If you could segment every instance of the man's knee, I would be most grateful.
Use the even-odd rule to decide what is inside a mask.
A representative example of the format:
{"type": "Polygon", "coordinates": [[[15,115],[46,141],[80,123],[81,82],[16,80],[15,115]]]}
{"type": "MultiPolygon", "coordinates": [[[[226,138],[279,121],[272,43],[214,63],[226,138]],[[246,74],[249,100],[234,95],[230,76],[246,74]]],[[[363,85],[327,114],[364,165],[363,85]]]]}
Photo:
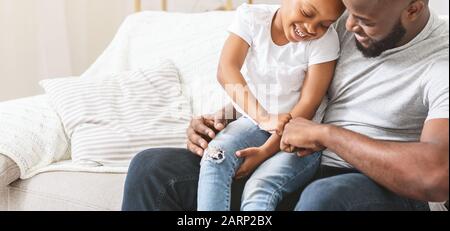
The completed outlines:
{"type": "MultiPolygon", "coordinates": [[[[150,149],[137,154],[131,161],[125,184],[123,204],[123,210],[158,210],[165,209],[169,210],[166,204],[161,204],[162,192],[167,189],[169,183],[178,178],[193,175],[198,176],[198,168],[199,158],[185,149],[164,148],[162,149],[150,149]]],[[[171,209],[180,209],[176,206],[171,209]]]]}
{"type": "Polygon", "coordinates": [[[131,162],[129,168],[128,175],[133,178],[146,179],[150,177],[154,180],[159,181],[163,181],[167,180],[166,178],[178,177],[179,175],[194,174],[198,173],[200,158],[185,149],[167,148],[158,148],[156,149],[148,149],[136,155],[131,162]]]}
{"type": "Polygon", "coordinates": [[[350,188],[342,182],[337,182],[331,178],[326,178],[319,180],[315,181],[305,188],[301,195],[300,200],[296,206],[295,210],[300,211],[338,211],[345,210],[345,203],[342,196],[346,194],[346,191],[350,188]]]}
{"type": "Polygon", "coordinates": [[[158,149],[150,149],[141,152],[136,155],[132,160],[129,166],[128,175],[132,176],[136,179],[142,179],[144,175],[145,176],[155,172],[152,172],[158,169],[153,166],[158,165],[158,164],[163,162],[164,157],[163,152],[164,154],[164,150],[158,149]]]}

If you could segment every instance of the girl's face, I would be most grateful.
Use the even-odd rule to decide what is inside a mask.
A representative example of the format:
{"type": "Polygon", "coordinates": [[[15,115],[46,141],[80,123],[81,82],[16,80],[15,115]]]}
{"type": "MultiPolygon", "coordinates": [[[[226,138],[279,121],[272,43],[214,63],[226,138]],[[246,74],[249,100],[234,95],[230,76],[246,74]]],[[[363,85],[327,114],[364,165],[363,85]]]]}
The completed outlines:
{"type": "Polygon", "coordinates": [[[345,6],[343,5],[342,0],[283,0],[280,12],[281,12],[281,16],[283,28],[286,38],[291,42],[298,42],[314,40],[323,36],[331,25],[340,17],[345,10],[345,6]]]}

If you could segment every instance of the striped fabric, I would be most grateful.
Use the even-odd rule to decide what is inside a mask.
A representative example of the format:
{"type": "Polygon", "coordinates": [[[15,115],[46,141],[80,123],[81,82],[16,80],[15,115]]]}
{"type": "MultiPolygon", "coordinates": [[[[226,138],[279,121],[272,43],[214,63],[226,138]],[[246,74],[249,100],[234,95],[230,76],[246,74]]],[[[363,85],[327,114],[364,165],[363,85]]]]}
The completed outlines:
{"type": "Polygon", "coordinates": [[[71,142],[72,160],[76,164],[88,166],[99,166],[120,167],[127,166],[134,155],[148,148],[165,147],[186,147],[186,138],[185,131],[191,117],[189,101],[182,93],[178,72],[172,62],[166,61],[155,67],[143,70],[125,72],[102,80],[73,77],[41,81],[41,84],[49,96],[52,104],[61,118],[65,131],[71,142]]]}

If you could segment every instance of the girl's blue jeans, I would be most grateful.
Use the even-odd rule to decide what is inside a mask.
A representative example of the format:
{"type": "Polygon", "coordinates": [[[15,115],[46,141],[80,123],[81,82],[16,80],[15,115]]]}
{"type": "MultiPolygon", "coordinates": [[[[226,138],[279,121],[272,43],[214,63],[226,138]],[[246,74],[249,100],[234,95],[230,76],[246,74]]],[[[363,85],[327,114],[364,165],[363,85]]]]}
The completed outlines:
{"type": "MultiPolygon", "coordinates": [[[[262,145],[267,141],[271,134],[261,129],[246,117],[242,117],[230,124],[211,141],[202,158],[201,163],[197,199],[199,211],[230,211],[231,185],[236,172],[242,163],[243,159],[237,157],[235,153],[240,150],[251,147],[258,147],[262,145]]],[[[246,183],[242,197],[241,211],[274,211],[277,205],[282,199],[284,195],[291,193],[302,187],[307,185],[313,178],[320,164],[321,153],[317,153],[303,158],[291,153],[279,152],[267,160],[257,168],[246,183]]]]}

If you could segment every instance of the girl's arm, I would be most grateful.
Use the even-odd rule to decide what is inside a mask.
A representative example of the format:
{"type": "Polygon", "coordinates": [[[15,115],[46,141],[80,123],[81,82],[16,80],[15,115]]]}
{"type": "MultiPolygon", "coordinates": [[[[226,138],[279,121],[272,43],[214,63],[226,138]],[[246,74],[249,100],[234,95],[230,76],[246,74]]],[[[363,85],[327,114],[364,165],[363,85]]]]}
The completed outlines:
{"type": "MultiPolygon", "coordinates": [[[[325,96],[334,75],[336,61],[324,63],[310,66],[303,84],[301,94],[301,98],[291,112],[291,116],[294,118],[301,117],[310,120],[315,116],[316,112],[325,96]]],[[[253,154],[253,152],[258,151],[260,155],[267,159],[280,151],[280,146],[281,136],[275,133],[261,146],[259,150],[251,149],[246,150],[240,152],[241,156],[247,156],[253,154]]],[[[291,147],[291,152],[295,152],[294,151],[291,147]]]]}
{"type": "MultiPolygon", "coordinates": [[[[301,93],[301,97],[299,101],[290,113],[293,118],[301,117],[310,120],[315,116],[316,112],[325,96],[333,78],[336,64],[336,61],[333,61],[325,63],[310,66],[307,73],[303,84],[301,93]]],[[[277,134],[273,134],[269,139],[261,148],[265,154],[269,157],[279,152],[280,150],[280,145],[281,137],[277,134]]],[[[292,152],[295,150],[291,150],[292,152]]]]}
{"type": "Polygon", "coordinates": [[[244,40],[235,34],[231,33],[224,45],[220,59],[217,77],[218,81],[224,88],[227,93],[237,105],[241,108],[253,119],[257,122],[260,123],[263,118],[268,114],[259,103],[255,97],[250,91],[244,78],[241,71],[243,65],[250,47],[244,40]]]}
{"type": "Polygon", "coordinates": [[[332,81],[334,74],[336,63],[336,61],[330,61],[332,62],[323,63],[309,66],[308,71],[302,87],[301,96],[300,100],[291,112],[293,118],[301,117],[309,120],[313,119],[323,99],[326,95],[328,89],[332,81]]]}

